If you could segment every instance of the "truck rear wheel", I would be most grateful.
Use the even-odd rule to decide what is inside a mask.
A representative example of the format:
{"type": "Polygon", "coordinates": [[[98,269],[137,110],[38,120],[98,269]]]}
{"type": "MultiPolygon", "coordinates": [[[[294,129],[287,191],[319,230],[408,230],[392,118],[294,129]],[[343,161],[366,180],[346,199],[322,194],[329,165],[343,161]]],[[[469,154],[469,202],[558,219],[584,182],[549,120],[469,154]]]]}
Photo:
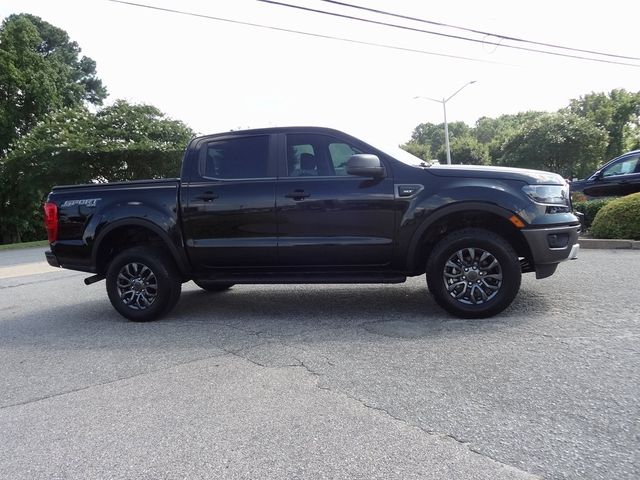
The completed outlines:
{"type": "Polygon", "coordinates": [[[142,322],[154,320],[170,311],[178,301],[181,290],[181,280],[173,260],[165,252],[160,249],[145,247],[133,247],[122,252],[115,257],[108,267],[106,278],[106,286],[108,295],[112,305],[122,316],[133,321],[142,322]]]}
{"type": "Polygon", "coordinates": [[[430,254],[427,264],[426,271],[428,286],[436,301],[442,308],[461,318],[484,318],[492,316],[502,311],[510,305],[519,291],[521,280],[521,269],[517,254],[508,242],[501,236],[486,230],[474,228],[468,228],[451,233],[438,242],[430,254]]]}

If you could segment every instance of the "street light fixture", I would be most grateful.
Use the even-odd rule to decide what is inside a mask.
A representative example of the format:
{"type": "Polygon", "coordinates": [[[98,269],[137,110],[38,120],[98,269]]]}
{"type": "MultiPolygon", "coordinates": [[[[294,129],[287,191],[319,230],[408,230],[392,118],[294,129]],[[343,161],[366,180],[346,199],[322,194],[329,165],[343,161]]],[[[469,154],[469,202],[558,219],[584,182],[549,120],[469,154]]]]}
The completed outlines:
{"type": "Polygon", "coordinates": [[[446,109],[446,103],[466,87],[477,82],[474,80],[468,82],[461,87],[451,95],[447,98],[440,99],[436,99],[424,96],[415,96],[414,99],[424,99],[436,102],[441,103],[443,107],[444,117],[445,142],[447,157],[447,164],[451,166],[451,157],[450,148],[448,127],[446,109]]]}

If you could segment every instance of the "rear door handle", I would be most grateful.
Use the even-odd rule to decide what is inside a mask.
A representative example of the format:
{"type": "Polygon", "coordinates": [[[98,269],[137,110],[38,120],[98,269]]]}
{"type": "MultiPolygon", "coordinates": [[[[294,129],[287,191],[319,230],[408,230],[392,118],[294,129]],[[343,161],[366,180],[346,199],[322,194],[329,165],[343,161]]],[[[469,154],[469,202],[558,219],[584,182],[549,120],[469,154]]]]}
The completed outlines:
{"type": "Polygon", "coordinates": [[[295,190],[292,192],[285,195],[285,197],[290,198],[294,200],[302,200],[306,198],[310,197],[310,194],[305,192],[306,191],[299,189],[301,190],[295,190]]]}
{"type": "Polygon", "coordinates": [[[201,200],[207,202],[213,201],[214,200],[218,198],[218,195],[214,193],[211,191],[207,191],[202,194],[193,198],[197,199],[195,200],[201,200]]]}

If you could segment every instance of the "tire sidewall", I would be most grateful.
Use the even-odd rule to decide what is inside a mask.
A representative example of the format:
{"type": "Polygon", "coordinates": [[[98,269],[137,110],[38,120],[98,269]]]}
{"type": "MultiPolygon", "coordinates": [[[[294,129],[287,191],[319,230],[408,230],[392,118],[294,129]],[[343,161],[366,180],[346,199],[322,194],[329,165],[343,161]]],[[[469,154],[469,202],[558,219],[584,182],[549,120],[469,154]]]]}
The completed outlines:
{"type": "Polygon", "coordinates": [[[512,247],[500,236],[484,230],[475,229],[452,234],[446,237],[438,243],[432,252],[427,265],[427,278],[429,289],[435,297],[436,301],[447,311],[462,318],[483,318],[495,315],[509,306],[519,291],[521,279],[521,268],[516,254],[512,247]],[[455,252],[465,248],[480,248],[492,254],[498,261],[501,267],[503,277],[501,286],[496,296],[481,305],[469,305],[461,303],[450,295],[443,279],[443,274],[446,262],[455,252]]]}
{"type": "Polygon", "coordinates": [[[109,298],[113,306],[121,315],[130,320],[141,322],[154,320],[168,311],[175,303],[180,292],[181,282],[177,277],[170,261],[163,252],[155,249],[135,247],[118,254],[110,264],[106,276],[106,287],[109,298]],[[143,310],[136,310],[128,306],[122,301],[118,292],[117,279],[119,273],[123,266],[135,262],[148,266],[156,277],[158,293],[153,303],[147,308],[143,310]]]}

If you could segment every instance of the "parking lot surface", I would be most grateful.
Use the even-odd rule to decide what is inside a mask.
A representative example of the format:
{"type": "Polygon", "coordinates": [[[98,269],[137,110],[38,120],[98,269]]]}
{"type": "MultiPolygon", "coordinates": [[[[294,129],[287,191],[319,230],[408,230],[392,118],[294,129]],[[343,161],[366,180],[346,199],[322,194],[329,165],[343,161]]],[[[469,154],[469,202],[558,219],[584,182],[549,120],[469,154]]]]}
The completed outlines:
{"type": "Polygon", "coordinates": [[[491,320],[459,320],[444,313],[429,296],[423,276],[399,285],[329,285],[237,286],[224,293],[205,293],[189,282],[176,309],[161,321],[144,324],[128,323],[110,308],[102,282],[84,287],[83,273],[32,268],[38,257],[34,252],[0,252],[0,266],[5,268],[0,285],[0,479],[306,478],[623,479],[640,479],[640,304],[638,297],[639,251],[581,251],[579,260],[561,265],[554,277],[538,281],[530,274],[525,275],[519,296],[508,310],[491,320]]]}

